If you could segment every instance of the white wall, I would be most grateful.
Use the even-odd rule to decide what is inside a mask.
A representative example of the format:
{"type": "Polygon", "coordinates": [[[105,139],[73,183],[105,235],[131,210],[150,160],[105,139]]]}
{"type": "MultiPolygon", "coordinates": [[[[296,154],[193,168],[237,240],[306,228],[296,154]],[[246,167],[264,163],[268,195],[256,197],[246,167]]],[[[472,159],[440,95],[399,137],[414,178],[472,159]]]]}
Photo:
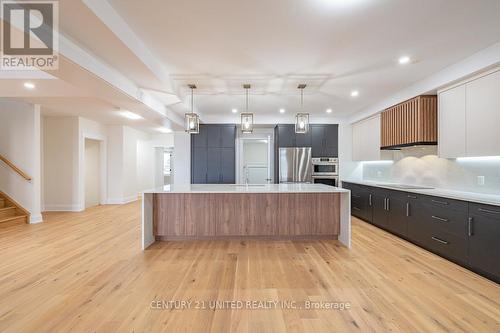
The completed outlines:
{"type": "Polygon", "coordinates": [[[183,132],[174,132],[174,143],[173,166],[173,172],[172,183],[177,185],[180,184],[191,184],[191,141],[190,134],[183,132]]]}
{"type": "Polygon", "coordinates": [[[0,190],[4,192],[26,209],[31,213],[31,223],[42,222],[41,212],[41,156],[40,152],[41,148],[40,107],[20,102],[0,99],[0,153],[15,164],[19,168],[32,177],[32,181],[28,182],[8,167],[2,162],[0,162],[0,190]]]}
{"type": "Polygon", "coordinates": [[[43,198],[43,207],[44,211],[66,211],[79,210],[78,174],[79,170],[78,131],[78,117],[44,117],[43,122],[43,179],[43,189],[44,193],[43,198]]]}
{"type": "Polygon", "coordinates": [[[100,142],[96,140],[89,139],[85,139],[85,151],[84,155],[85,161],[85,208],[96,206],[100,204],[100,177],[101,179],[100,170],[100,142]]]}
{"type": "Polygon", "coordinates": [[[500,194],[500,157],[495,158],[477,159],[447,159],[439,158],[436,154],[436,147],[432,148],[415,148],[397,153],[397,158],[393,163],[381,162],[366,162],[362,163],[362,179],[367,180],[423,185],[441,188],[473,192],[477,192],[495,194],[500,194]],[[477,180],[477,176],[485,176],[485,185],[478,185],[477,180]]]}

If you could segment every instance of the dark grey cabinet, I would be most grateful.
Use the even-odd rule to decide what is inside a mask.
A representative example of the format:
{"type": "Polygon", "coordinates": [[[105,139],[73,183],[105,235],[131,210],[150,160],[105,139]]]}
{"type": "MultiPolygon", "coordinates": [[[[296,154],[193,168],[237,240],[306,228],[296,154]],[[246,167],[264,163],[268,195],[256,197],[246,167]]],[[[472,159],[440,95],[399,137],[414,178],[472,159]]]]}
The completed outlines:
{"type": "Polygon", "coordinates": [[[500,207],[475,204],[469,204],[469,217],[467,225],[469,264],[472,269],[476,270],[499,283],[500,283],[500,207]]]}
{"type": "Polygon", "coordinates": [[[338,157],[338,124],[313,124],[310,128],[311,135],[312,149],[312,157],[338,157]]]}
{"type": "Polygon", "coordinates": [[[208,157],[207,147],[192,147],[191,161],[192,169],[192,178],[191,182],[194,184],[203,184],[207,182],[208,161],[207,157],[208,157]]]}
{"type": "Polygon", "coordinates": [[[295,136],[295,141],[296,147],[311,147],[312,145],[311,137],[311,133],[310,131],[308,132],[303,134],[301,133],[296,133],[295,136]]]}
{"type": "Polygon", "coordinates": [[[407,233],[407,202],[404,193],[400,193],[393,191],[376,188],[372,189],[373,195],[372,199],[373,203],[373,217],[372,222],[379,227],[401,236],[406,237],[407,233]]]}
{"type": "Polygon", "coordinates": [[[402,237],[422,247],[472,270],[488,278],[500,283],[500,254],[500,224],[500,207],[484,205],[458,200],[369,186],[344,182],[343,187],[351,190],[351,201],[352,215],[371,223],[392,233],[402,237]]]}
{"type": "Polygon", "coordinates": [[[344,184],[344,188],[350,189],[351,193],[351,205],[352,215],[357,217],[368,222],[372,222],[372,212],[373,214],[372,205],[372,195],[369,189],[363,186],[359,186],[355,184],[344,184]]]}
{"type": "Polygon", "coordinates": [[[227,124],[200,124],[200,134],[191,134],[191,182],[194,184],[228,184],[235,183],[235,148],[236,126],[227,124]]]}
{"type": "Polygon", "coordinates": [[[282,125],[277,125],[277,133],[278,142],[277,140],[278,147],[286,148],[291,147],[296,147],[295,134],[295,129],[294,125],[284,124],[282,125]]]}
{"type": "Polygon", "coordinates": [[[276,126],[276,130],[277,147],[312,147],[312,157],[338,157],[338,124],[311,124],[308,133],[303,134],[299,133],[295,133],[295,125],[291,124],[281,124],[276,126]]]}

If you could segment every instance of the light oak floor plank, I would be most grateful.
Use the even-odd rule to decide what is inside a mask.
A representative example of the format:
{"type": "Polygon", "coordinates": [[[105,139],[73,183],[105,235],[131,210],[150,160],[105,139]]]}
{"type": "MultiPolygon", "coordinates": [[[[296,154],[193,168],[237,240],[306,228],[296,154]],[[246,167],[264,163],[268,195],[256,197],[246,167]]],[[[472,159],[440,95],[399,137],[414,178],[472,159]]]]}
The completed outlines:
{"type": "Polygon", "coordinates": [[[13,225],[0,228],[0,332],[298,332],[500,332],[500,289],[499,285],[357,219],[353,218],[353,248],[349,251],[337,241],[198,241],[157,243],[143,253],[140,248],[140,202],[120,206],[102,206],[89,209],[82,213],[49,213],[44,216],[46,222],[36,225],[13,225]],[[232,301],[283,301],[301,308],[243,309],[194,309],[195,305],[209,307],[212,301],[232,301]],[[305,301],[320,302],[348,302],[351,308],[344,310],[303,309],[305,301]],[[172,300],[191,302],[191,307],[183,310],[163,310],[150,308],[153,300],[167,301],[172,300]]]}

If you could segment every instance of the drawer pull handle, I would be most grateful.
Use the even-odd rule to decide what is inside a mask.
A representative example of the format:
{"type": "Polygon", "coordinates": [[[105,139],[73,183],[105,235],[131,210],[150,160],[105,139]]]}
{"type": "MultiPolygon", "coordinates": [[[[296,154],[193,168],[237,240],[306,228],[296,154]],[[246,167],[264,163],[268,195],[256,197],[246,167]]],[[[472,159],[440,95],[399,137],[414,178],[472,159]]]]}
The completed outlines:
{"type": "Polygon", "coordinates": [[[415,196],[409,195],[406,197],[413,199],[417,199],[417,197],[415,196]]]}
{"type": "Polygon", "coordinates": [[[410,217],[410,204],[411,203],[407,202],[406,207],[406,216],[409,217],[410,217]]]}
{"type": "Polygon", "coordinates": [[[352,208],[357,211],[361,211],[361,209],[357,207],[355,207],[353,206],[352,208]]]}
{"type": "Polygon", "coordinates": [[[352,197],[356,198],[360,198],[360,196],[358,195],[352,194],[352,197]]]}
{"type": "Polygon", "coordinates": [[[387,211],[390,211],[390,198],[387,198],[387,211]]]}
{"type": "Polygon", "coordinates": [[[432,202],[443,205],[449,205],[449,203],[444,201],[432,200],[432,202]]]}
{"type": "Polygon", "coordinates": [[[479,208],[478,211],[492,214],[500,215],[500,212],[490,210],[481,208],[479,208]]]}
{"type": "Polygon", "coordinates": [[[436,216],[432,216],[432,218],[437,220],[440,221],[445,222],[449,222],[449,220],[447,219],[436,216]]]}
{"type": "Polygon", "coordinates": [[[447,245],[450,243],[448,242],[443,240],[436,237],[432,237],[433,240],[445,245],[447,245]]]}
{"type": "Polygon", "coordinates": [[[468,235],[469,237],[473,236],[473,219],[474,218],[470,217],[468,219],[468,235]]]}
{"type": "Polygon", "coordinates": [[[372,194],[369,194],[369,206],[372,206],[372,194]]]}

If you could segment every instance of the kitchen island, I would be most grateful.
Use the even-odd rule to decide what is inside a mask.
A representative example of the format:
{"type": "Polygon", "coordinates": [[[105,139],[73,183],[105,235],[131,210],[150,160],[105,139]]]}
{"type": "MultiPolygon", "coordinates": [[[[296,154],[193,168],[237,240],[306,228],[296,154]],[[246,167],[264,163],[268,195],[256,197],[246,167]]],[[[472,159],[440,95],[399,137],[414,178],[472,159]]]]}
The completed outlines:
{"type": "Polygon", "coordinates": [[[200,240],[215,239],[251,239],[304,240],[325,239],[338,240],[348,248],[351,242],[350,191],[343,189],[320,184],[279,184],[257,185],[218,184],[214,185],[172,185],[143,193],[142,208],[142,246],[144,250],[156,241],[200,240]]]}

